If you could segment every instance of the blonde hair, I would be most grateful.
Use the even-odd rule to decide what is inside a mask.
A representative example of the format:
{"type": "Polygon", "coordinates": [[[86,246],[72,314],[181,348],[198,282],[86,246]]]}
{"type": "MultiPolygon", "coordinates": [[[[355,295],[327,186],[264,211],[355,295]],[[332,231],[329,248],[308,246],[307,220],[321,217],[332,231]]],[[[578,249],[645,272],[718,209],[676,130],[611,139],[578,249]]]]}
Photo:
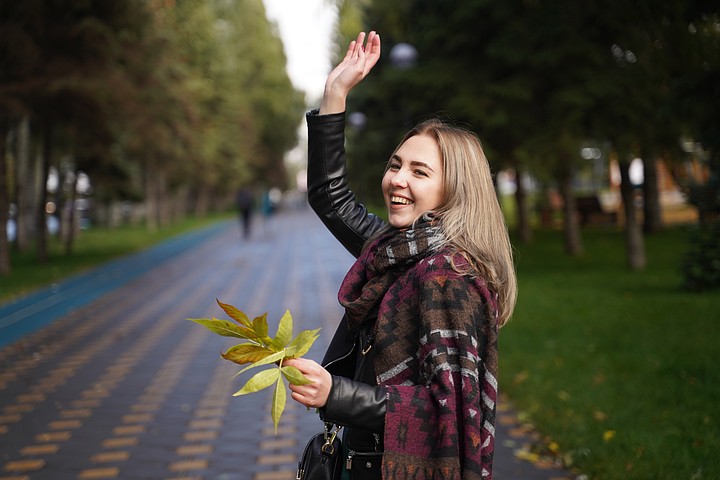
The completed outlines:
{"type": "Polygon", "coordinates": [[[434,212],[441,220],[446,241],[466,257],[471,266],[487,281],[489,286],[498,296],[499,326],[504,325],[512,316],[517,296],[517,282],[513,259],[513,253],[508,231],[498,200],[489,166],[479,139],[474,133],[434,118],[423,122],[407,133],[400,143],[398,149],[409,138],[416,135],[427,135],[435,139],[439,146],[443,165],[444,194],[440,205],[434,212]]]}

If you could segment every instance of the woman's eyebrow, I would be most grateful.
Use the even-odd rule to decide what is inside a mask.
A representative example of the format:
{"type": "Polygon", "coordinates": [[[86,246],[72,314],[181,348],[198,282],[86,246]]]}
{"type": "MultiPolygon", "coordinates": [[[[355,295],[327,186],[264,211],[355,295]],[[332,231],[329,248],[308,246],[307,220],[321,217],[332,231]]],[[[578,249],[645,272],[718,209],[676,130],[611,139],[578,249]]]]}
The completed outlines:
{"type": "MultiPolygon", "coordinates": [[[[410,161],[410,165],[413,166],[417,166],[426,168],[434,173],[434,169],[427,164],[423,162],[419,161],[410,161]]],[[[393,159],[398,160],[402,163],[402,159],[399,155],[396,154],[392,155],[391,160],[393,159]]]]}
{"type": "Polygon", "coordinates": [[[433,172],[434,172],[434,169],[432,168],[427,164],[423,162],[419,161],[411,161],[410,164],[412,166],[417,166],[425,168],[433,172]]]}

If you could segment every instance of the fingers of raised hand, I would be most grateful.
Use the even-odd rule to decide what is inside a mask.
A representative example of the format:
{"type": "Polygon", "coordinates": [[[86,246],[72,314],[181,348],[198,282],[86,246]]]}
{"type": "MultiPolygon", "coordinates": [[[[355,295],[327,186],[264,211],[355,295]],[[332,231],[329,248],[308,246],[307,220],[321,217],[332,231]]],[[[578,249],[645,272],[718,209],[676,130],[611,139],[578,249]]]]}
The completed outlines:
{"type": "Polygon", "coordinates": [[[355,51],[357,41],[353,40],[354,41],[351,41],[349,45],[345,56],[342,62],[340,63],[343,63],[350,60],[353,56],[355,51]]]}
{"type": "Polygon", "coordinates": [[[367,49],[369,54],[371,58],[374,58],[375,63],[379,59],[381,52],[381,44],[380,35],[373,31],[370,35],[368,39],[368,44],[367,49]]]}
{"type": "Polygon", "coordinates": [[[366,33],[364,32],[359,32],[357,37],[355,41],[355,51],[356,55],[364,52],[365,46],[365,41],[366,33]]]}

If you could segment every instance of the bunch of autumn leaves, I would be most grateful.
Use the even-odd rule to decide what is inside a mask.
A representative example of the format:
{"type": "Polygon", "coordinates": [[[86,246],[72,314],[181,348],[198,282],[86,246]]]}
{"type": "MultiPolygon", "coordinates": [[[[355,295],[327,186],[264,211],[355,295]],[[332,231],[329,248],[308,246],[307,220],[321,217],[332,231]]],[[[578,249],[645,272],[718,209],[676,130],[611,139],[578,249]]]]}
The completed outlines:
{"type": "Polygon", "coordinates": [[[245,313],[233,306],[216,300],[218,304],[233,321],[214,318],[210,319],[188,319],[205,327],[218,335],[242,339],[242,342],[229,348],[226,352],[221,354],[223,358],[240,365],[248,365],[235,375],[239,375],[253,368],[267,366],[272,366],[257,373],[246,382],[244,386],[232,395],[239,396],[256,392],[274,385],[274,390],[271,408],[271,414],[276,432],[281,415],[286,407],[287,393],[283,378],[292,385],[303,385],[311,382],[295,367],[283,365],[284,359],[301,357],[308,352],[318,336],[319,329],[301,331],[296,338],[292,338],[293,322],[290,312],[286,311],[279,323],[276,335],[270,338],[266,313],[251,320],[245,313]]]}

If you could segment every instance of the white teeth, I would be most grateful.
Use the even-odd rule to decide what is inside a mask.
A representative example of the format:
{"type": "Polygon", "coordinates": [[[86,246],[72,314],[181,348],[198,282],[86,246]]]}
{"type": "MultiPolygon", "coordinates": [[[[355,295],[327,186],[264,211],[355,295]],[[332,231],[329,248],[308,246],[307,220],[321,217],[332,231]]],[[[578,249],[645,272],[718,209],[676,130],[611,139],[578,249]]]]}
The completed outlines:
{"type": "Polygon", "coordinates": [[[391,198],[391,202],[393,203],[397,203],[405,205],[409,205],[413,203],[413,202],[407,199],[402,197],[392,196],[391,198]]]}

